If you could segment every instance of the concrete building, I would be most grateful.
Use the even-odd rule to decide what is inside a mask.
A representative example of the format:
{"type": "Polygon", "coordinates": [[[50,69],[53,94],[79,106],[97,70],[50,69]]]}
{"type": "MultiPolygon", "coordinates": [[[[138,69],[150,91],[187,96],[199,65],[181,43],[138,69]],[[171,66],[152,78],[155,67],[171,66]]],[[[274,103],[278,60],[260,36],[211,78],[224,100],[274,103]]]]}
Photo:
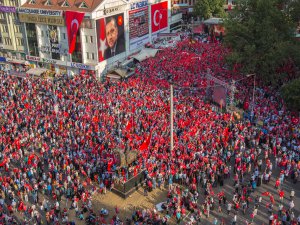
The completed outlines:
{"type": "Polygon", "coordinates": [[[145,44],[150,43],[156,38],[158,33],[166,33],[170,32],[170,24],[180,21],[179,16],[172,18],[170,0],[163,1],[145,0],[134,0],[130,1],[122,0],[27,0],[18,10],[20,21],[24,24],[27,50],[26,59],[32,67],[42,67],[54,72],[59,73],[77,74],[85,70],[100,76],[116,63],[122,61],[143,48],[145,44]],[[85,13],[76,40],[76,49],[72,55],[68,54],[69,47],[67,27],[71,25],[65,23],[65,16],[67,11],[80,12],[85,13]],[[117,39],[111,47],[109,40],[111,33],[107,32],[109,24],[114,24],[117,28],[117,39]]]}
{"type": "Polygon", "coordinates": [[[25,40],[23,34],[23,29],[22,25],[19,20],[16,12],[18,7],[22,3],[21,0],[0,0],[0,57],[8,59],[5,61],[15,62],[17,64],[22,62],[17,60],[23,60],[24,63],[25,55],[25,40]]]}

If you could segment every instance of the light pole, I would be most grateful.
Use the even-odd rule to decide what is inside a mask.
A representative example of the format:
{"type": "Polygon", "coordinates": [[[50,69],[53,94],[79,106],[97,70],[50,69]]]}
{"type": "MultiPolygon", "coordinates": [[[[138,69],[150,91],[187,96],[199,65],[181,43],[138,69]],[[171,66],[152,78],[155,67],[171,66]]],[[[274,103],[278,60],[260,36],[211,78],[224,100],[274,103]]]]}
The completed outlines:
{"type": "Polygon", "coordinates": [[[174,108],[173,103],[173,91],[174,93],[173,86],[173,76],[171,75],[168,76],[168,81],[170,85],[170,152],[172,152],[174,147],[173,130],[174,132],[174,119],[173,112],[174,108]]]}
{"type": "Polygon", "coordinates": [[[254,83],[253,87],[252,100],[251,114],[254,116],[254,104],[255,96],[256,82],[255,83],[256,79],[256,74],[255,73],[253,74],[249,74],[248,77],[253,76],[254,76],[253,85],[254,83]]]}

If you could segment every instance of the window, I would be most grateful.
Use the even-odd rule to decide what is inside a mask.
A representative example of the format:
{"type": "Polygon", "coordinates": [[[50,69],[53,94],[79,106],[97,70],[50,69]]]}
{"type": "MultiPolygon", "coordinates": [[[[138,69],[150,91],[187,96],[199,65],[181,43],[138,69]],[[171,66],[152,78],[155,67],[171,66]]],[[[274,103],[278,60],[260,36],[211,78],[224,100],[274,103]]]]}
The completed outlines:
{"type": "Polygon", "coordinates": [[[17,38],[16,41],[17,39],[17,44],[18,46],[22,46],[24,41],[23,42],[23,38],[17,38]]]}
{"type": "Polygon", "coordinates": [[[41,37],[44,37],[44,32],[45,31],[41,30],[41,37]]]}
{"type": "Polygon", "coordinates": [[[45,3],[46,6],[51,6],[52,5],[51,0],[47,0],[45,3]]]}
{"type": "Polygon", "coordinates": [[[16,1],[15,0],[11,0],[10,3],[11,6],[16,6],[16,1]]]}
{"type": "Polygon", "coordinates": [[[90,43],[93,43],[93,36],[90,36],[90,43]]]}
{"type": "Polygon", "coordinates": [[[92,60],[94,60],[95,59],[94,54],[95,53],[91,53],[92,58],[91,56],[92,60]]]}
{"type": "Polygon", "coordinates": [[[5,44],[7,45],[11,45],[11,39],[7,37],[5,39],[5,44]]]}
{"type": "Polygon", "coordinates": [[[70,7],[69,3],[67,3],[69,2],[65,0],[61,6],[64,7],[70,7]]]}
{"type": "Polygon", "coordinates": [[[34,0],[30,0],[29,3],[30,4],[36,4],[36,1],[34,0]]]}
{"type": "Polygon", "coordinates": [[[88,8],[87,4],[83,1],[80,5],[79,8],[88,8]]]}
{"type": "Polygon", "coordinates": [[[85,36],[85,42],[88,43],[88,36],[85,36]]]}
{"type": "Polygon", "coordinates": [[[90,53],[86,52],[86,58],[89,59],[89,54],[90,53]]]}
{"type": "Polygon", "coordinates": [[[8,30],[8,26],[7,25],[3,25],[3,30],[2,28],[3,32],[8,33],[9,31],[8,30]]]}
{"type": "Polygon", "coordinates": [[[66,33],[62,33],[64,41],[66,38],[66,33]]]}

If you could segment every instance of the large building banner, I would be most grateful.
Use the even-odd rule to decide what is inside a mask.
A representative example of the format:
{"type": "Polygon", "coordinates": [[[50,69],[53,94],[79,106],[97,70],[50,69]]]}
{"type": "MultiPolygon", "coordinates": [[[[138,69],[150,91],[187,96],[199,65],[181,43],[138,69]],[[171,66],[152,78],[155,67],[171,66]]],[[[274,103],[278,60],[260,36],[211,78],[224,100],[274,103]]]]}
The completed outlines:
{"type": "Polygon", "coordinates": [[[57,26],[53,26],[49,25],[48,28],[50,42],[50,46],[52,57],[52,59],[60,60],[60,48],[58,38],[58,30],[57,26]]]}
{"type": "Polygon", "coordinates": [[[161,2],[156,4],[151,5],[151,22],[152,34],[161,30],[165,30],[168,26],[168,3],[166,0],[165,2],[161,2]]]}
{"type": "Polygon", "coordinates": [[[121,53],[125,52],[125,46],[124,23],[124,14],[122,13],[120,14],[119,14],[102,18],[96,21],[97,36],[98,46],[98,50],[99,62],[108,59],[117,55],[121,53]]]}
{"type": "Polygon", "coordinates": [[[137,2],[131,3],[131,9],[129,12],[129,37],[130,47],[129,45],[130,50],[133,50],[139,48],[148,42],[149,42],[149,25],[148,21],[149,17],[148,8],[148,0],[144,0],[137,2]]]}

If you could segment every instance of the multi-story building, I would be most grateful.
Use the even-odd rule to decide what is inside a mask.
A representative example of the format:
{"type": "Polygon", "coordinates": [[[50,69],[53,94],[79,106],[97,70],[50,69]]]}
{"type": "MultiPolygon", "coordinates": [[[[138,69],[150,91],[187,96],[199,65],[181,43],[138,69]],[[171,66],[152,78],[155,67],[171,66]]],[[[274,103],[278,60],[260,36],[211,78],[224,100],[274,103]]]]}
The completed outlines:
{"type": "Polygon", "coordinates": [[[25,46],[24,48],[25,40],[23,34],[23,29],[22,25],[19,20],[16,12],[17,8],[21,4],[21,0],[0,0],[0,56],[6,58],[12,62],[21,63],[21,59],[25,59],[25,46]]]}
{"type": "Polygon", "coordinates": [[[180,19],[172,20],[170,4],[170,0],[133,0],[129,1],[123,0],[27,0],[18,10],[19,19],[24,24],[25,42],[27,49],[26,60],[30,63],[32,67],[42,67],[57,73],[66,73],[73,74],[89,71],[99,76],[116,62],[122,61],[145,46],[145,44],[152,42],[159,32],[170,32],[170,24],[180,19]],[[79,27],[76,38],[76,47],[74,52],[69,54],[68,28],[75,25],[77,23],[70,23],[66,24],[66,16],[67,12],[79,12],[84,13],[84,18],[79,27]],[[115,35],[115,40],[109,40],[115,35]]]}

